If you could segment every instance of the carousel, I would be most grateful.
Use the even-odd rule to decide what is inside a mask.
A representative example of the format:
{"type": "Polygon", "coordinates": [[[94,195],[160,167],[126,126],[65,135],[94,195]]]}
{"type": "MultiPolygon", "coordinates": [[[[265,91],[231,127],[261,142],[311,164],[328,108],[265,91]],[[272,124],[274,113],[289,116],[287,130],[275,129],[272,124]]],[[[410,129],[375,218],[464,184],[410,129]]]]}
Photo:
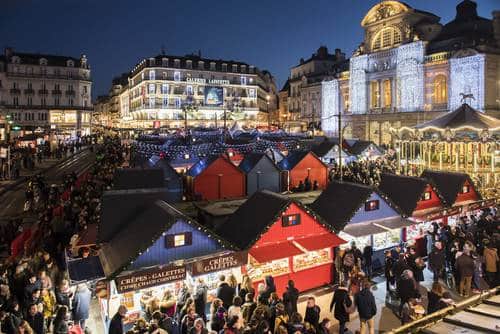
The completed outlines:
{"type": "Polygon", "coordinates": [[[500,153],[499,149],[500,127],[500,120],[474,109],[464,102],[458,109],[435,119],[418,125],[412,128],[404,127],[392,131],[396,142],[396,149],[401,173],[419,176],[424,169],[430,169],[465,172],[472,176],[484,193],[495,190],[500,180],[500,153]]]}

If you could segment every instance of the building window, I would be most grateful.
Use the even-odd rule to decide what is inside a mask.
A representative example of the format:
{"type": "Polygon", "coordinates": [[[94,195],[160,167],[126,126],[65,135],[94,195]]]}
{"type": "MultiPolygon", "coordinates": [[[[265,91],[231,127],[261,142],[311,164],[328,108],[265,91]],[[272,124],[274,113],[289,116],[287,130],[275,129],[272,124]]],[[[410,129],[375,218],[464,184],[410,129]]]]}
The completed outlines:
{"type": "Polygon", "coordinates": [[[46,99],[47,98],[43,97],[41,99],[41,106],[46,106],[46,99]]]}
{"type": "Polygon", "coordinates": [[[19,104],[19,99],[16,95],[16,97],[13,97],[13,104],[14,106],[18,106],[19,104]]]}
{"type": "Polygon", "coordinates": [[[162,102],[163,106],[168,106],[169,101],[168,97],[163,97],[162,102]]]}
{"type": "Polygon", "coordinates": [[[168,248],[175,248],[179,247],[188,246],[192,244],[192,233],[190,232],[186,232],[182,233],[174,234],[169,234],[165,236],[165,247],[168,248]]]}
{"type": "Polygon", "coordinates": [[[468,185],[464,185],[462,188],[462,193],[469,193],[470,191],[470,186],[468,185]]]}
{"type": "Polygon", "coordinates": [[[211,71],[215,71],[216,69],[216,63],[215,62],[211,62],[210,65],[210,69],[211,71]]]}
{"type": "Polygon", "coordinates": [[[199,61],[198,64],[198,69],[203,70],[204,68],[204,62],[203,61],[199,61]]]}
{"type": "Polygon", "coordinates": [[[161,89],[162,94],[168,94],[168,84],[162,84],[161,89]]]}
{"type": "Polygon", "coordinates": [[[32,83],[30,82],[27,83],[27,88],[30,89],[32,89],[32,83]]]}
{"type": "Polygon", "coordinates": [[[222,66],[222,70],[223,72],[227,72],[227,64],[223,63],[222,66]]]}
{"type": "Polygon", "coordinates": [[[175,71],[174,74],[174,81],[181,81],[181,73],[179,71],[175,71]]]}
{"type": "Polygon", "coordinates": [[[73,106],[74,102],[72,98],[69,98],[69,106],[73,106]]]}
{"type": "Polygon", "coordinates": [[[162,58],[162,67],[168,67],[168,58],[162,58]]]}
{"type": "Polygon", "coordinates": [[[155,106],[155,99],[154,97],[150,97],[149,100],[149,106],[150,108],[154,108],[155,106]]]}
{"type": "Polygon", "coordinates": [[[192,62],[191,60],[187,60],[186,63],[186,68],[188,69],[192,69],[192,62]]]}
{"type": "Polygon", "coordinates": [[[175,59],[174,62],[174,67],[176,68],[180,68],[180,61],[179,59],[175,59]]]}
{"type": "Polygon", "coordinates": [[[149,84],[148,86],[148,90],[149,94],[154,94],[155,92],[155,84],[149,84]]]}
{"type": "Polygon", "coordinates": [[[391,80],[389,79],[387,79],[383,81],[383,89],[384,103],[384,107],[386,108],[390,108],[392,104],[392,89],[391,80]]]}
{"type": "Polygon", "coordinates": [[[295,226],[300,224],[301,222],[300,218],[300,214],[294,214],[290,215],[286,215],[282,216],[282,226],[285,227],[295,226]]]}
{"type": "Polygon", "coordinates": [[[180,97],[176,97],[175,100],[175,107],[177,108],[181,108],[181,99],[180,97]]]}
{"type": "Polygon", "coordinates": [[[256,96],[256,90],[254,89],[249,89],[248,94],[249,98],[255,98],[256,96]]]}
{"type": "Polygon", "coordinates": [[[186,88],[186,92],[188,95],[192,95],[193,93],[193,86],[191,85],[187,85],[186,88]]]}
{"type": "Polygon", "coordinates": [[[421,200],[426,201],[426,200],[430,200],[432,196],[431,197],[431,192],[429,191],[425,191],[422,196],[421,200]]]}
{"type": "Polygon", "coordinates": [[[54,104],[55,106],[59,106],[60,102],[58,97],[55,97],[54,100],[54,104]]]}
{"type": "Polygon", "coordinates": [[[378,210],[379,208],[379,200],[370,200],[365,202],[365,211],[371,211],[378,210]]]}
{"type": "Polygon", "coordinates": [[[436,104],[440,104],[447,103],[447,83],[446,76],[442,75],[437,75],[439,76],[436,76],[433,82],[433,103],[436,104]]]}
{"type": "Polygon", "coordinates": [[[232,66],[232,72],[235,73],[237,72],[237,66],[238,65],[234,64],[232,66]]]}
{"type": "Polygon", "coordinates": [[[241,85],[247,85],[247,77],[243,76],[242,75],[240,79],[241,85]]]}
{"type": "Polygon", "coordinates": [[[401,33],[397,28],[391,27],[386,27],[377,32],[374,37],[372,41],[372,49],[375,50],[389,48],[401,43],[402,41],[402,37],[401,33]]]}
{"type": "Polygon", "coordinates": [[[379,108],[380,106],[379,102],[380,98],[380,89],[379,82],[377,81],[371,81],[370,84],[370,104],[371,108],[379,108]]]}
{"type": "Polygon", "coordinates": [[[88,89],[87,86],[83,86],[83,90],[84,94],[87,94],[88,93],[88,89]]]}
{"type": "Polygon", "coordinates": [[[32,106],[32,97],[28,96],[27,99],[27,104],[28,106],[32,106]]]}
{"type": "Polygon", "coordinates": [[[149,73],[149,80],[155,80],[155,72],[154,70],[150,70],[149,73]]]}

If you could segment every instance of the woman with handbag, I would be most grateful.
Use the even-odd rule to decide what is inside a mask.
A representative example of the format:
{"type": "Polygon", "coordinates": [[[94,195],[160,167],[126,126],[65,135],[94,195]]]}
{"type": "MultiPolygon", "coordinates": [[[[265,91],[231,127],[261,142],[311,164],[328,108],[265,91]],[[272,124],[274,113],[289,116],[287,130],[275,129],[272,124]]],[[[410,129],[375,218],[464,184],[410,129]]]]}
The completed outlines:
{"type": "Polygon", "coordinates": [[[349,323],[349,315],[355,311],[355,306],[352,301],[347,288],[347,284],[343,281],[334,294],[330,306],[330,311],[334,310],[334,316],[339,322],[339,334],[344,334],[345,330],[345,326],[348,321],[349,323]]]}

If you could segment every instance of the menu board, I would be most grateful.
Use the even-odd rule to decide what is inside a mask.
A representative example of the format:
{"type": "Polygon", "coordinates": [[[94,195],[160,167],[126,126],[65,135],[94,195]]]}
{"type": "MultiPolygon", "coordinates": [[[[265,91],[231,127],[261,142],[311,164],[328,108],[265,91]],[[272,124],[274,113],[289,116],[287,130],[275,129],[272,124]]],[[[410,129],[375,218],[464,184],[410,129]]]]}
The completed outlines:
{"type": "Polygon", "coordinates": [[[297,255],[293,257],[293,271],[299,271],[318,266],[332,262],[331,252],[331,248],[326,248],[319,250],[315,251],[311,251],[303,254],[297,255]]]}
{"type": "Polygon", "coordinates": [[[406,228],[406,235],[407,241],[414,240],[418,238],[423,236],[429,228],[431,226],[432,222],[423,222],[423,223],[411,225],[406,228]]]}
{"type": "Polygon", "coordinates": [[[274,277],[279,275],[288,274],[290,271],[288,258],[281,259],[268,262],[262,264],[257,262],[252,258],[250,256],[250,262],[247,266],[247,272],[250,278],[255,281],[263,280],[265,276],[269,275],[274,277]]]}
{"type": "Polygon", "coordinates": [[[350,235],[343,232],[341,232],[337,235],[342,239],[347,241],[347,243],[340,245],[340,248],[343,249],[350,248],[351,246],[351,242],[354,241],[358,249],[364,249],[365,246],[370,245],[371,245],[371,235],[364,236],[356,238],[350,235]]]}
{"type": "Polygon", "coordinates": [[[374,250],[384,249],[387,248],[395,246],[401,242],[401,229],[396,229],[390,231],[373,235],[373,246],[374,250]]]}

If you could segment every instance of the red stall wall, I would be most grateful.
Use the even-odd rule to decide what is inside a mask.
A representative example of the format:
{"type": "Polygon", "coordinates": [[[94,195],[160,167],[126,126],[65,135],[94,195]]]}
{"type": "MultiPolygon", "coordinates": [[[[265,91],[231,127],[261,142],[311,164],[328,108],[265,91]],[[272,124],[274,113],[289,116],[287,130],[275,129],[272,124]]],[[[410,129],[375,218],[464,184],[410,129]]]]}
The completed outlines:
{"type": "Polygon", "coordinates": [[[203,200],[208,200],[239,197],[245,196],[245,176],[243,172],[238,169],[231,163],[223,158],[219,158],[211,164],[200,174],[194,179],[194,194],[201,194],[203,200]]]}
{"type": "Polygon", "coordinates": [[[436,193],[432,188],[430,185],[427,185],[424,192],[430,191],[431,193],[431,199],[429,200],[419,200],[416,207],[414,211],[422,210],[432,208],[437,208],[442,207],[442,204],[440,199],[436,193]]]}
{"type": "Polygon", "coordinates": [[[325,189],[327,185],[328,181],[328,168],[318,159],[310,153],[305,156],[303,160],[298,163],[290,172],[290,187],[291,189],[298,186],[300,181],[304,181],[308,174],[308,168],[310,168],[309,177],[311,182],[311,186],[316,180],[318,183],[319,189],[325,189]]]}
{"type": "MultiPolygon", "coordinates": [[[[295,204],[293,202],[285,211],[282,215],[301,214],[300,224],[295,226],[283,227],[280,216],[267,232],[261,236],[254,246],[263,246],[287,241],[296,238],[313,235],[318,235],[328,233],[333,233],[321,225],[311,216],[295,204]]],[[[308,269],[302,271],[292,272],[286,275],[282,275],[274,278],[277,289],[277,293],[281,297],[286,288],[288,280],[294,280],[296,287],[301,291],[309,290],[332,282],[333,268],[333,249],[332,251],[332,263],[308,269]]],[[[290,268],[293,270],[292,258],[290,256],[290,268]]],[[[256,290],[259,282],[254,282],[256,290]]]]}
{"type": "Polygon", "coordinates": [[[479,200],[478,196],[473,186],[467,181],[465,181],[464,186],[469,186],[469,192],[467,193],[463,193],[460,191],[458,195],[454,204],[457,204],[461,202],[470,201],[475,201],[479,200]]]}

